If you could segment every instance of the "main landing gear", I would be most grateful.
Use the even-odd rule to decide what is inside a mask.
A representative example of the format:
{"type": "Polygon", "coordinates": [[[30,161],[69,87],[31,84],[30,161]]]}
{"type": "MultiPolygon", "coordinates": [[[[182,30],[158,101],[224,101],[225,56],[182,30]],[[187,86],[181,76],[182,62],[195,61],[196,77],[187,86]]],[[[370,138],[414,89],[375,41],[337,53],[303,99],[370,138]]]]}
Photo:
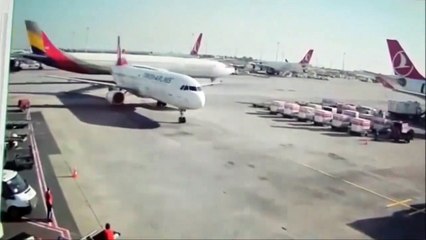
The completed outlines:
{"type": "Polygon", "coordinates": [[[157,101],[157,105],[156,103],[157,107],[162,108],[163,108],[168,104],[160,101],[157,101]]]}
{"type": "Polygon", "coordinates": [[[184,115],[184,112],[187,110],[182,109],[178,110],[180,111],[180,116],[178,120],[179,123],[186,123],[186,119],[184,115]]]}

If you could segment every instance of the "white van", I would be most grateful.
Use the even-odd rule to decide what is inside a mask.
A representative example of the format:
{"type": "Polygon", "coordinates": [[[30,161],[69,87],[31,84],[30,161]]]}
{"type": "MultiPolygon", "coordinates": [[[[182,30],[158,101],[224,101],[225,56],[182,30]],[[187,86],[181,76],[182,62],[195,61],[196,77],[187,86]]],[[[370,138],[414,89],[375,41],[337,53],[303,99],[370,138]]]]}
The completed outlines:
{"type": "Polygon", "coordinates": [[[29,214],[36,207],[38,199],[37,200],[36,191],[27,183],[28,182],[24,179],[15,171],[4,169],[2,179],[2,211],[6,212],[8,215],[14,219],[18,219],[23,215],[29,214]]]}

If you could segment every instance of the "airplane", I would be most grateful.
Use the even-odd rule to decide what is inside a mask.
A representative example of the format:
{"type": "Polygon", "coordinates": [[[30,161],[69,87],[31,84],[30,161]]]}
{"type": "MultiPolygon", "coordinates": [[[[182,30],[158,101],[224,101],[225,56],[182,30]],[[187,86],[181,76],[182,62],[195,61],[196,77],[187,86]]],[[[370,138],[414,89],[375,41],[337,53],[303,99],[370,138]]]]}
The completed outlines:
{"type": "Polygon", "coordinates": [[[397,40],[387,39],[387,43],[389,52],[393,67],[394,75],[386,75],[380,74],[376,76],[376,80],[381,83],[384,87],[406,94],[411,95],[425,99],[426,97],[426,81],[425,77],[420,74],[406,53],[397,40]]]}
{"type": "Polygon", "coordinates": [[[251,64],[253,69],[257,66],[258,67],[262,70],[265,69],[267,74],[270,75],[279,75],[280,73],[297,72],[306,72],[306,69],[309,65],[310,60],[312,56],[314,50],[310,49],[305,55],[301,61],[297,63],[289,63],[286,58],[286,62],[278,61],[264,61],[256,62],[251,64]]]}
{"type": "MultiPolygon", "coordinates": [[[[111,67],[114,63],[116,58],[115,54],[109,53],[75,53],[63,52],[52,43],[45,32],[40,29],[35,21],[26,20],[25,22],[29,41],[32,52],[31,54],[21,54],[22,57],[37,61],[49,66],[70,72],[95,75],[111,75],[112,72],[111,67]]],[[[170,71],[190,76],[196,78],[209,78],[212,82],[218,78],[230,75],[235,71],[232,67],[220,62],[206,59],[148,55],[132,55],[130,54],[126,56],[133,65],[145,65],[153,67],[166,69],[170,71]]]]}
{"type": "Polygon", "coordinates": [[[109,89],[106,95],[107,101],[113,105],[120,105],[124,103],[125,93],[127,92],[139,97],[146,98],[151,98],[157,101],[157,106],[164,107],[168,104],[175,106],[179,109],[180,115],[178,121],[180,123],[186,123],[186,119],[184,115],[184,111],[203,108],[205,104],[205,95],[202,89],[203,85],[193,78],[186,75],[169,71],[165,69],[139,65],[132,65],[128,63],[127,59],[122,56],[123,52],[121,49],[120,36],[117,37],[117,52],[115,65],[111,67],[111,73],[114,81],[89,79],[87,78],[58,76],[49,75],[48,77],[88,83],[108,87],[109,89]]]}

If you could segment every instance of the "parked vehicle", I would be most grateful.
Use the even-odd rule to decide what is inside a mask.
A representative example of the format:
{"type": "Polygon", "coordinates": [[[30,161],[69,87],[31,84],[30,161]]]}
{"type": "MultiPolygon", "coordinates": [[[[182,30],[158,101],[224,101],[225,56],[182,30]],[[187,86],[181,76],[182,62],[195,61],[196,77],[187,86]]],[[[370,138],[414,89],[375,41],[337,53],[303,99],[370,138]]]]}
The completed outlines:
{"type": "Polygon", "coordinates": [[[322,106],[318,104],[309,104],[305,106],[301,106],[297,115],[297,120],[300,121],[314,121],[315,111],[316,110],[322,109],[322,106]]]}
{"type": "Polygon", "coordinates": [[[351,124],[351,120],[354,118],[358,118],[359,116],[359,112],[351,110],[345,110],[341,113],[343,114],[335,114],[331,123],[332,130],[333,129],[347,129],[351,124]]]}
{"type": "Polygon", "coordinates": [[[351,123],[349,133],[352,135],[357,134],[363,136],[367,136],[370,130],[371,126],[371,121],[367,119],[359,118],[353,118],[351,121],[351,123]]]}
{"type": "Polygon", "coordinates": [[[388,103],[388,111],[390,118],[397,119],[402,119],[409,118],[407,119],[419,118],[424,112],[421,107],[420,103],[416,101],[397,101],[389,100],[388,103]]]}
{"type": "Polygon", "coordinates": [[[382,139],[391,140],[395,142],[400,142],[400,140],[404,140],[406,143],[410,143],[411,139],[412,141],[414,137],[414,130],[408,125],[410,124],[400,121],[393,121],[390,125],[389,127],[385,127],[381,129],[379,130],[381,131],[375,131],[373,132],[374,138],[374,140],[378,141],[382,139]]]}
{"type": "Polygon", "coordinates": [[[285,101],[282,101],[276,100],[272,102],[270,106],[270,114],[276,114],[278,113],[278,109],[281,108],[283,109],[284,107],[285,101]]]}
{"type": "Polygon", "coordinates": [[[326,124],[330,124],[333,118],[333,113],[330,111],[329,111],[322,109],[317,109],[316,111],[315,109],[314,121],[314,125],[321,126],[325,125],[326,124]]]}
{"type": "Polygon", "coordinates": [[[31,213],[34,208],[36,207],[38,199],[35,190],[28,184],[26,180],[21,177],[16,171],[11,170],[3,169],[2,184],[2,211],[6,212],[8,216],[14,219],[18,219],[22,216],[31,213]]]}
{"type": "Polygon", "coordinates": [[[297,116],[298,113],[300,109],[300,105],[296,103],[293,103],[289,102],[284,104],[284,109],[283,116],[286,117],[293,117],[297,116]]]}

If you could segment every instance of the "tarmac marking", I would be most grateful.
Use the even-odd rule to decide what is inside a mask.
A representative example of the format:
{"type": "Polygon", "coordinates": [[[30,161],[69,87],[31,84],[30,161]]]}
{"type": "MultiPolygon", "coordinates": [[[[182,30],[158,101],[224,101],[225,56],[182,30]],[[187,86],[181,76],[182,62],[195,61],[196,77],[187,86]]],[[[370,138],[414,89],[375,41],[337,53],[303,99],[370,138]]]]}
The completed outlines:
{"type": "Polygon", "coordinates": [[[392,207],[398,205],[400,205],[404,203],[406,203],[412,201],[412,199],[407,199],[402,201],[394,203],[392,203],[385,206],[389,208],[390,207],[392,207]]]}
{"type": "MultiPolygon", "coordinates": [[[[30,133],[30,138],[32,145],[33,154],[35,159],[35,163],[38,181],[39,181],[41,196],[43,203],[45,202],[44,189],[46,189],[47,185],[45,180],[41,162],[39,154],[38,149],[37,143],[35,137],[35,132],[32,123],[30,125],[29,123],[30,133]]],[[[52,209],[52,222],[54,226],[54,228],[59,229],[60,229],[62,237],[64,237],[71,240],[71,236],[69,230],[58,226],[55,214],[54,209],[52,209]]],[[[47,208],[45,204],[43,204],[45,209],[47,214],[47,208]]]]}
{"type": "Polygon", "coordinates": [[[394,203],[396,205],[401,205],[410,209],[412,209],[416,211],[417,212],[421,212],[425,213],[425,209],[419,209],[409,205],[404,202],[407,200],[401,201],[399,201],[390,197],[384,195],[367,188],[351,182],[337,176],[331,174],[319,169],[313,167],[304,163],[300,163],[295,161],[292,161],[298,164],[325,175],[336,180],[339,180],[359,189],[370,193],[379,197],[387,200],[394,203]]]}
{"type": "Polygon", "coordinates": [[[425,213],[426,208],[422,208],[424,209],[420,209],[411,213],[410,213],[407,215],[411,216],[415,214],[420,213],[420,212],[425,213]]]}

